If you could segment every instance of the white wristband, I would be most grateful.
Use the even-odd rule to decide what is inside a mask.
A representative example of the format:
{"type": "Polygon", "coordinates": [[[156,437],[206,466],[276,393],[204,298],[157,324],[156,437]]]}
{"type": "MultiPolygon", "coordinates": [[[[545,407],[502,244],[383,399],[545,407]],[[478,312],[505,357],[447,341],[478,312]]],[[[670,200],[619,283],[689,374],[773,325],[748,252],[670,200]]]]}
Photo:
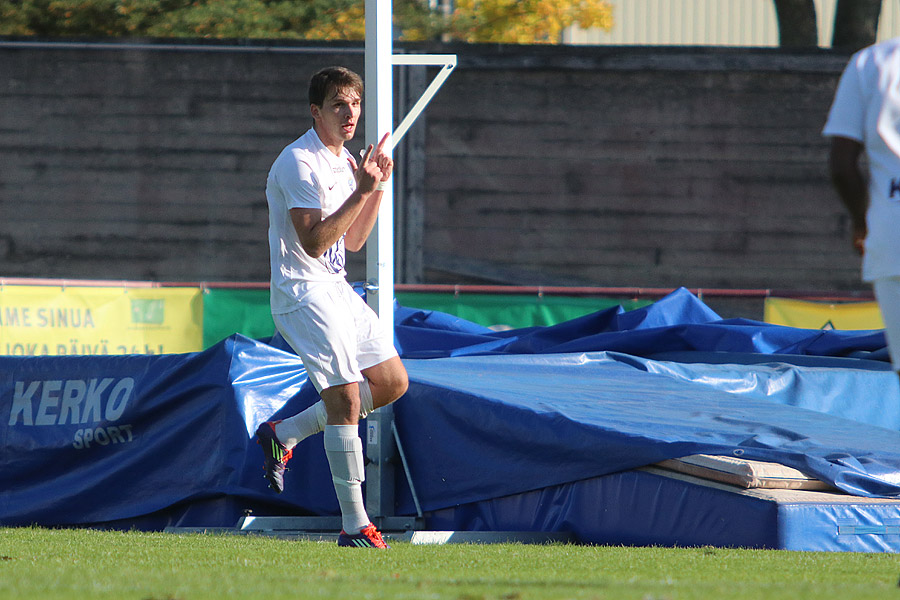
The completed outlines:
{"type": "Polygon", "coordinates": [[[388,181],[380,181],[376,186],[375,191],[383,191],[387,188],[388,184],[388,181]]]}

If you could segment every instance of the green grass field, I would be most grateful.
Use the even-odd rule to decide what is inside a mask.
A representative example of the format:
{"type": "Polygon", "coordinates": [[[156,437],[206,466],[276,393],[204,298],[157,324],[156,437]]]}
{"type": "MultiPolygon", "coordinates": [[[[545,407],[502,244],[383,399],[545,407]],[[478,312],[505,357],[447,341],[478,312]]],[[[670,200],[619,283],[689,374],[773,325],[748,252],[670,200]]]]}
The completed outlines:
{"type": "Polygon", "coordinates": [[[711,548],[674,549],[556,545],[438,545],[426,546],[396,543],[387,551],[338,548],[335,544],[249,536],[7,528],[0,530],[0,598],[188,600],[235,598],[287,599],[292,598],[387,598],[480,600],[583,599],[739,599],[790,598],[794,600],[836,598],[851,600],[874,598],[900,599],[900,554],[809,553],[711,548]]]}

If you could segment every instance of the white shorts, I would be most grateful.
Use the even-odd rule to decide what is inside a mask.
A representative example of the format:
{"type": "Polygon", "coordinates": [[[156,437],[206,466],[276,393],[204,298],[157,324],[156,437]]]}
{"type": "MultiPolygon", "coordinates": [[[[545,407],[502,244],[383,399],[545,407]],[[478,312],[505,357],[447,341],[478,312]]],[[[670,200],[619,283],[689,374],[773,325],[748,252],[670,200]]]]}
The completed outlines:
{"type": "Polygon", "coordinates": [[[297,310],[288,313],[272,315],[276,328],[301,359],[313,384],[319,392],[332,386],[363,381],[362,370],[379,364],[398,355],[393,345],[393,339],[387,335],[376,314],[346,281],[331,283],[321,283],[309,284],[299,301],[297,310]]]}
{"type": "Polygon", "coordinates": [[[900,370],[900,277],[889,277],[875,280],[872,283],[884,323],[888,346],[894,370],[900,370]]]}

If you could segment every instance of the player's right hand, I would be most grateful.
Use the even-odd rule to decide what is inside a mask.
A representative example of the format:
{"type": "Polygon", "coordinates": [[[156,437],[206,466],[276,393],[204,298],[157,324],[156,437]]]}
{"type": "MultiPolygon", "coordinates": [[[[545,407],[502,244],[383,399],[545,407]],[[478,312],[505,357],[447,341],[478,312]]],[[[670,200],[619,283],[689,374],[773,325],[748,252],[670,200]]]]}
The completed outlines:
{"type": "Polygon", "coordinates": [[[361,162],[358,167],[353,157],[348,158],[350,162],[355,174],[357,185],[357,190],[364,194],[372,193],[382,178],[382,172],[379,166],[372,158],[374,147],[371,143],[365,151],[362,157],[361,162]]]}

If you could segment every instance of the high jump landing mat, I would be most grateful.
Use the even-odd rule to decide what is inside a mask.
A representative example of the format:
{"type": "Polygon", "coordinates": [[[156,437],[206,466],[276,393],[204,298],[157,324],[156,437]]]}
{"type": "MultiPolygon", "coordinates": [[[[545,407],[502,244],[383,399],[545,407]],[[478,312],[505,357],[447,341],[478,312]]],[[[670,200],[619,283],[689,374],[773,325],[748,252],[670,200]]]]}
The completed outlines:
{"type": "MultiPolygon", "coordinates": [[[[900,551],[900,383],[886,360],[884,333],[800,330],[741,320],[722,320],[685,290],[635,311],[602,311],[552,327],[496,332],[444,315],[398,308],[394,339],[411,379],[408,393],[393,405],[395,430],[405,452],[404,475],[396,478],[394,516],[421,516],[430,531],[569,533],[582,543],[610,544],[738,546],[803,550],[900,551]],[[698,456],[781,465],[837,490],[763,490],[699,477],[692,469],[673,470],[671,461],[698,456]]],[[[200,353],[172,355],[0,357],[0,525],[93,526],[150,529],[173,527],[232,528],[249,509],[255,517],[336,516],[338,509],[320,436],[304,441],[294,451],[283,495],[269,491],[262,475],[262,453],[252,434],[260,422],[295,414],[319,400],[299,360],[274,339],[262,341],[235,335],[200,353]]],[[[379,438],[368,419],[359,431],[366,446],[379,438]]]]}
{"type": "Polygon", "coordinates": [[[809,551],[900,552],[900,500],[858,497],[835,491],[745,488],[652,466],[518,495],[436,511],[428,516],[429,527],[438,529],[491,530],[534,528],[541,530],[569,530],[582,543],[685,547],[692,546],[736,547],[809,551]]]}

